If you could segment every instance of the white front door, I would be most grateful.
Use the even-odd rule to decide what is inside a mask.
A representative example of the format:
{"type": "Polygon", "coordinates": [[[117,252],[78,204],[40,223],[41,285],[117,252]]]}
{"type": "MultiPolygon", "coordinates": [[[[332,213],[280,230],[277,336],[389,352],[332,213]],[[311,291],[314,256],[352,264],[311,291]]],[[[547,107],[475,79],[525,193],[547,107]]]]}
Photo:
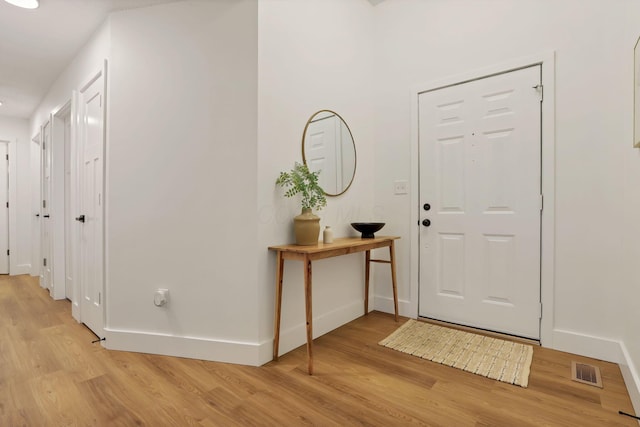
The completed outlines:
{"type": "Polygon", "coordinates": [[[8,161],[8,142],[0,142],[0,274],[9,274],[9,208],[8,204],[9,188],[8,161]]]}
{"type": "Polygon", "coordinates": [[[542,200],[541,193],[541,112],[540,65],[419,94],[420,204],[420,229],[419,316],[536,339],[540,338],[540,232],[542,200]]]}
{"type": "Polygon", "coordinates": [[[104,303],[104,200],[103,196],[104,178],[104,73],[100,74],[80,92],[80,159],[79,214],[77,218],[80,222],[80,270],[81,301],[80,305],[81,319],[97,336],[102,336],[104,321],[103,307],[104,303]]]}
{"type": "Polygon", "coordinates": [[[42,219],[41,224],[42,230],[41,251],[43,264],[41,279],[41,286],[52,292],[52,270],[53,262],[52,239],[52,223],[50,215],[52,183],[51,162],[52,157],[51,142],[51,126],[49,121],[42,127],[42,147],[43,151],[42,162],[42,206],[41,215],[42,219]]]}

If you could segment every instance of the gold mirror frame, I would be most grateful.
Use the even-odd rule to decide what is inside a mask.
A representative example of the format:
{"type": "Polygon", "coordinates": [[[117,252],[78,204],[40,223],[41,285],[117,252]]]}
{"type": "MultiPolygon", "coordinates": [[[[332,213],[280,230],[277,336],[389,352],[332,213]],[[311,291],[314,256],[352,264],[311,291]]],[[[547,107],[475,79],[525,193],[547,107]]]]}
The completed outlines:
{"type": "Polygon", "coordinates": [[[322,185],[323,176],[321,172],[320,177],[321,181],[320,184],[327,196],[338,196],[344,194],[352,185],[357,167],[357,157],[354,138],[349,127],[344,119],[335,111],[324,109],[316,112],[311,115],[306,124],[303,133],[301,146],[303,163],[313,172],[314,170],[308,161],[309,156],[305,147],[305,143],[307,139],[307,134],[312,124],[332,117],[339,119],[340,126],[340,137],[339,146],[342,148],[338,157],[342,160],[338,166],[338,159],[334,157],[334,161],[342,176],[342,184],[338,188],[336,180],[335,192],[329,191],[322,185]],[[345,173],[345,169],[347,174],[350,174],[348,181],[344,178],[345,173]],[[350,141],[344,141],[343,134],[349,137],[350,141]],[[347,169],[345,167],[345,161],[348,161],[347,169]]]}

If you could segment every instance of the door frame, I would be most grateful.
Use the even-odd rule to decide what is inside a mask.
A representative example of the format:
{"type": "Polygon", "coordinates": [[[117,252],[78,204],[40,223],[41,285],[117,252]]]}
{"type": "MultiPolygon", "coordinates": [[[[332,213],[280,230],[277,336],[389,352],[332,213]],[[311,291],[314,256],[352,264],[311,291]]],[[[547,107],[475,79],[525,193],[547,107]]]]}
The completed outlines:
{"type": "Polygon", "coordinates": [[[66,271],[66,246],[67,240],[65,223],[68,214],[65,210],[65,196],[66,192],[65,183],[65,134],[64,123],[66,117],[71,117],[71,101],[69,100],[62,106],[54,110],[51,115],[50,145],[51,153],[51,186],[50,203],[52,234],[53,238],[52,251],[53,272],[51,296],[56,299],[65,299],[66,271]]]}
{"type": "Polygon", "coordinates": [[[42,174],[41,160],[42,156],[41,144],[42,134],[42,127],[38,126],[36,135],[31,138],[30,147],[30,159],[31,174],[30,178],[31,190],[31,213],[32,217],[31,230],[31,262],[30,275],[39,278],[41,273],[41,263],[39,262],[41,253],[41,241],[40,237],[41,227],[41,214],[42,174]]]}
{"type": "Polygon", "coordinates": [[[64,154],[69,162],[70,169],[69,188],[68,187],[70,202],[68,215],[73,219],[69,236],[71,250],[67,252],[67,256],[70,256],[71,274],[73,278],[73,282],[71,300],[71,310],[72,316],[76,321],[81,322],[81,317],[80,300],[81,296],[79,272],[80,270],[80,259],[79,255],[80,241],[79,223],[74,219],[78,213],[78,205],[80,178],[79,173],[79,135],[80,129],[79,98],[79,94],[77,90],[73,90],[71,94],[70,116],[71,124],[71,131],[69,145],[69,152],[64,154]]]}
{"type": "Polygon", "coordinates": [[[541,249],[540,300],[542,304],[542,314],[540,326],[540,343],[546,347],[553,347],[554,302],[555,248],[555,78],[555,51],[550,51],[526,57],[520,58],[440,79],[415,86],[411,92],[411,182],[415,185],[411,185],[411,222],[415,227],[410,234],[410,300],[409,309],[411,317],[418,317],[420,248],[419,244],[419,194],[419,125],[418,102],[420,93],[484,78],[540,64],[544,100],[541,113],[542,158],[541,173],[542,180],[543,208],[541,218],[541,249]]]}
{"type": "Polygon", "coordinates": [[[52,297],[53,277],[54,272],[53,265],[53,225],[51,219],[51,210],[52,190],[53,186],[52,179],[52,162],[53,158],[52,145],[52,139],[51,118],[49,115],[47,119],[40,127],[41,131],[40,158],[40,198],[39,202],[40,210],[40,257],[37,261],[40,265],[40,286],[48,291],[52,297]],[[50,172],[48,192],[46,191],[45,178],[46,159],[45,151],[45,147],[49,147],[49,163],[50,172]],[[49,277],[49,282],[45,281],[46,273],[46,267],[44,264],[45,255],[48,257],[47,260],[51,273],[49,277]],[[49,226],[49,239],[45,242],[45,227],[49,226]],[[49,216],[48,221],[45,221],[45,208],[49,216]],[[48,250],[45,254],[45,245],[49,245],[48,250]],[[48,133],[44,132],[48,126],[48,133]],[[45,200],[45,193],[48,198],[45,200]]]}

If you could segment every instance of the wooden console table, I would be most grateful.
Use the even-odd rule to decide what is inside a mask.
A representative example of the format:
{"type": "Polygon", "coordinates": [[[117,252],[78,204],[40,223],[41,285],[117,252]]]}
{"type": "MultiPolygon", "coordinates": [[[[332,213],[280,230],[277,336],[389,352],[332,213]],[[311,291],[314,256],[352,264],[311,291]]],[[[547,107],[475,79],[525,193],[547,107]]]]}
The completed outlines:
{"type": "Polygon", "coordinates": [[[354,253],[366,251],[364,314],[368,314],[368,305],[370,266],[372,262],[390,264],[391,270],[395,316],[396,323],[398,319],[398,306],[395,259],[394,241],[400,237],[385,236],[366,239],[357,237],[337,238],[331,244],[318,243],[317,245],[305,246],[290,244],[286,245],[270,246],[269,250],[277,251],[276,270],[276,297],[273,352],[273,359],[277,361],[279,344],[284,260],[293,260],[304,261],[304,275],[305,299],[308,372],[311,376],[313,372],[313,363],[312,306],[312,261],[354,253]],[[371,259],[370,251],[378,248],[389,247],[390,260],[371,259]]]}

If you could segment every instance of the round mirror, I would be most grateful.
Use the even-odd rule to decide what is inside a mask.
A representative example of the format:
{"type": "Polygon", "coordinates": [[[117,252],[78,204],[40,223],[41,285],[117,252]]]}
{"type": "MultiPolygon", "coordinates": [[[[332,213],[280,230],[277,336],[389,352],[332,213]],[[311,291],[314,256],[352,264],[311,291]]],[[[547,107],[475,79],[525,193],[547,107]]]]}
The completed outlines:
{"type": "Polygon", "coordinates": [[[356,154],[354,141],[350,129],[342,118],[335,112],[328,110],[321,110],[312,115],[305,126],[302,143],[302,155],[304,164],[313,172],[320,171],[319,178],[319,183],[327,196],[335,196],[343,194],[350,186],[354,178],[356,166],[356,154]]]}

